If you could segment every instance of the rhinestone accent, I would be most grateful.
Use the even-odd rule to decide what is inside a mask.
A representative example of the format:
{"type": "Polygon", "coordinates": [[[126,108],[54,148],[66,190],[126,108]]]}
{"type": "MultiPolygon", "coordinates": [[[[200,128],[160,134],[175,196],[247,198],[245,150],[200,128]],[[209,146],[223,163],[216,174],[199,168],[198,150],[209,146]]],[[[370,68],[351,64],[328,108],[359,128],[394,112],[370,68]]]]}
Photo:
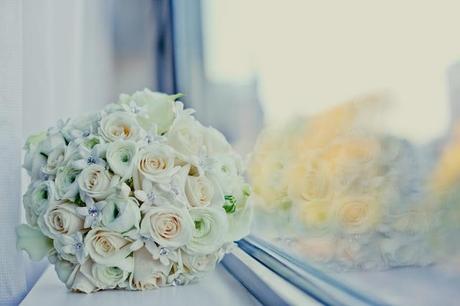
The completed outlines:
{"type": "Polygon", "coordinates": [[[85,130],[84,132],[83,130],[82,136],[84,137],[88,137],[90,135],[90,131],[89,130],[85,130]]]}
{"type": "Polygon", "coordinates": [[[163,247],[161,247],[159,251],[159,255],[162,256],[164,256],[168,254],[169,252],[169,250],[163,247]]]}
{"type": "Polygon", "coordinates": [[[153,142],[153,136],[148,135],[148,136],[145,137],[146,142],[149,144],[153,142]]]}
{"type": "Polygon", "coordinates": [[[172,285],[175,286],[180,286],[184,285],[184,280],[182,275],[180,275],[175,279],[173,280],[172,285]]]}
{"type": "Polygon", "coordinates": [[[99,213],[98,209],[95,207],[92,207],[88,208],[88,214],[93,217],[96,217],[99,213]]]}
{"type": "Polygon", "coordinates": [[[79,250],[80,249],[84,246],[83,245],[81,242],[78,242],[74,244],[75,249],[79,250]]]}
{"type": "Polygon", "coordinates": [[[147,194],[147,198],[150,202],[154,202],[156,198],[156,194],[155,196],[154,192],[150,192],[147,194]]]}
{"type": "Polygon", "coordinates": [[[176,187],[172,187],[171,190],[176,196],[179,195],[179,191],[176,187]]]}
{"type": "Polygon", "coordinates": [[[87,163],[88,165],[95,164],[96,164],[96,159],[92,156],[91,156],[87,158],[87,163]]]}

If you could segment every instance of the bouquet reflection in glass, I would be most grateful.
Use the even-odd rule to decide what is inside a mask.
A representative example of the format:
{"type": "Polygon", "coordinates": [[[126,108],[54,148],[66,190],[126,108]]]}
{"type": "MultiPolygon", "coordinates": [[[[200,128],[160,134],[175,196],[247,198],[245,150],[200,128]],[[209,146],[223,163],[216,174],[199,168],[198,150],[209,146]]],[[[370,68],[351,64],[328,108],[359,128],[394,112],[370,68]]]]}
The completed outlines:
{"type": "Polygon", "coordinates": [[[103,289],[126,288],[134,291],[190,283],[212,269],[233,244],[237,240],[248,234],[251,217],[250,190],[243,177],[242,161],[220,132],[210,127],[204,127],[192,116],[193,110],[184,108],[182,103],[174,101],[181,95],[167,95],[146,90],[130,95],[121,95],[117,103],[108,105],[100,112],[60,122],[46,132],[29,137],[26,143],[24,166],[32,180],[23,199],[27,223],[17,227],[18,248],[25,250],[34,261],[46,256],[55,267],[58,277],[69,289],[88,293],[103,289]]]}
{"type": "Polygon", "coordinates": [[[354,270],[379,270],[402,266],[431,264],[440,253],[443,230],[449,226],[444,222],[446,213],[445,194],[451,190],[452,182],[439,187],[440,177],[445,177],[446,167],[442,168],[444,158],[434,146],[417,146],[404,139],[383,133],[376,119],[386,105],[385,98],[377,96],[370,96],[344,104],[310,118],[299,118],[280,128],[268,129],[261,134],[249,167],[250,180],[253,185],[257,214],[255,227],[261,234],[287,246],[291,250],[329,270],[335,271],[354,270]]]}

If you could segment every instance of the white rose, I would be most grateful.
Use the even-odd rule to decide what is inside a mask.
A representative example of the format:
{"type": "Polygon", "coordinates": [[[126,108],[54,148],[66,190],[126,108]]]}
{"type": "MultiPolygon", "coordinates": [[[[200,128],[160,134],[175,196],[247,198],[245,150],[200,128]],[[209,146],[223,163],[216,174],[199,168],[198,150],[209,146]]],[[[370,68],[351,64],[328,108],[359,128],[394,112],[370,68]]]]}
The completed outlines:
{"type": "Polygon", "coordinates": [[[92,276],[96,281],[99,288],[104,289],[112,289],[117,287],[125,287],[124,283],[127,279],[129,275],[129,271],[123,270],[121,268],[114,266],[107,266],[99,264],[93,264],[91,269],[92,276]]]}
{"type": "Polygon", "coordinates": [[[204,255],[190,255],[186,253],[182,253],[182,258],[184,266],[188,269],[193,273],[200,273],[212,271],[215,267],[215,266],[219,259],[218,252],[204,255]]]}
{"type": "Polygon", "coordinates": [[[41,227],[44,233],[47,234],[52,238],[57,237],[60,235],[70,235],[82,229],[83,229],[84,220],[82,219],[76,211],[77,205],[71,203],[65,202],[61,202],[63,203],[58,203],[49,207],[45,214],[43,219],[45,223],[41,227]]]}
{"type": "Polygon", "coordinates": [[[34,137],[26,142],[26,146],[27,150],[24,160],[24,167],[33,180],[39,179],[43,177],[42,171],[46,166],[48,160],[49,154],[57,148],[63,146],[65,147],[65,141],[61,134],[57,133],[45,137],[43,134],[34,137]]]}
{"type": "Polygon", "coordinates": [[[187,157],[197,155],[204,145],[204,127],[194,118],[188,115],[184,115],[177,118],[176,119],[167,135],[168,139],[168,144],[180,153],[187,157]]]}
{"type": "Polygon", "coordinates": [[[231,195],[226,197],[224,207],[225,211],[227,212],[228,230],[226,234],[225,241],[230,242],[239,240],[249,234],[253,213],[252,197],[250,195],[250,190],[248,185],[243,185],[239,191],[240,192],[235,192],[236,196],[231,195]]]}
{"type": "Polygon", "coordinates": [[[34,226],[36,226],[39,218],[43,216],[47,209],[50,204],[54,202],[56,198],[54,184],[52,181],[43,181],[45,182],[31,183],[29,186],[27,191],[23,197],[23,203],[24,205],[26,218],[28,223],[34,226]]]}
{"type": "Polygon", "coordinates": [[[211,127],[206,127],[208,128],[204,128],[204,142],[206,149],[208,155],[220,154],[224,154],[232,151],[232,147],[227,141],[224,135],[219,131],[211,127]]]}
{"type": "Polygon", "coordinates": [[[61,133],[52,133],[54,134],[49,134],[43,141],[38,144],[38,148],[37,148],[41,153],[46,155],[47,156],[54,150],[58,147],[59,147],[66,144],[65,140],[61,133]]]}
{"type": "Polygon", "coordinates": [[[79,271],[82,275],[77,275],[72,285],[72,289],[88,293],[102,289],[113,289],[117,287],[123,288],[127,286],[126,281],[130,273],[133,269],[134,262],[132,257],[129,257],[130,264],[128,268],[130,270],[124,270],[116,266],[108,266],[95,263],[89,259],[81,266],[79,271]]]}
{"type": "Polygon", "coordinates": [[[175,157],[174,151],[169,146],[161,144],[152,144],[142,149],[138,154],[136,163],[137,171],[134,176],[134,183],[138,190],[142,185],[143,180],[146,179],[158,183],[168,183],[172,177],[179,169],[179,167],[174,167],[175,157]]]}
{"type": "Polygon", "coordinates": [[[75,277],[78,272],[79,268],[79,266],[75,264],[65,260],[58,260],[54,263],[54,267],[57,275],[60,280],[65,284],[67,288],[71,289],[72,285],[74,282],[75,277]]]}
{"type": "Polygon", "coordinates": [[[136,120],[130,113],[124,112],[115,112],[110,114],[103,117],[100,124],[100,132],[103,137],[108,141],[125,140],[132,140],[137,141],[141,136],[141,129],[136,120]]]}
{"type": "Polygon", "coordinates": [[[171,265],[164,265],[158,260],[154,260],[152,256],[146,248],[142,248],[134,252],[134,270],[131,274],[129,278],[129,288],[135,290],[140,290],[157,288],[165,286],[167,281],[167,277],[171,269],[171,265]]]}
{"type": "Polygon", "coordinates": [[[161,207],[151,207],[145,215],[141,223],[141,234],[145,236],[150,237],[162,247],[172,247],[172,248],[184,246],[188,243],[192,237],[193,227],[193,223],[191,218],[187,211],[173,206],[166,207],[165,205],[161,207]]]}
{"type": "Polygon", "coordinates": [[[226,234],[228,230],[228,224],[224,209],[204,207],[206,208],[191,208],[189,212],[194,223],[194,228],[192,238],[186,247],[189,252],[196,254],[208,254],[214,252],[223,245],[226,234]]]}
{"type": "Polygon", "coordinates": [[[101,116],[97,113],[93,113],[91,114],[85,114],[74,118],[69,121],[62,130],[64,137],[70,141],[78,138],[86,137],[97,132],[97,126],[101,116]]]}
{"type": "Polygon", "coordinates": [[[117,178],[112,176],[103,166],[94,164],[85,168],[80,174],[78,178],[78,185],[81,191],[85,193],[89,196],[97,200],[101,200],[108,196],[112,192],[114,187],[118,182],[117,178]]]}
{"type": "Polygon", "coordinates": [[[28,174],[33,178],[31,179],[36,179],[40,173],[42,167],[46,162],[46,156],[40,154],[40,153],[37,149],[39,143],[43,141],[46,137],[46,132],[40,132],[42,133],[35,134],[28,137],[24,146],[25,154],[23,167],[27,170],[28,174]]]}
{"type": "Polygon", "coordinates": [[[131,177],[134,163],[136,159],[137,147],[136,143],[131,141],[117,141],[108,145],[106,153],[106,158],[109,165],[112,171],[116,174],[123,178],[127,178],[131,177]]]}
{"type": "Polygon", "coordinates": [[[239,158],[233,155],[217,155],[213,157],[213,162],[211,163],[211,167],[207,170],[207,175],[211,180],[217,184],[217,188],[224,194],[231,194],[234,190],[239,188],[240,185],[244,183],[244,179],[240,174],[242,170],[241,162],[239,158]]]}
{"type": "Polygon", "coordinates": [[[78,188],[77,177],[80,171],[71,167],[62,167],[58,169],[55,180],[56,196],[58,200],[64,199],[68,199],[73,201],[78,193],[78,188]]]}
{"type": "Polygon", "coordinates": [[[175,117],[174,108],[175,99],[179,97],[179,95],[168,95],[156,92],[152,92],[145,88],[143,91],[138,91],[131,96],[124,94],[120,95],[119,103],[127,109],[136,114],[136,118],[140,125],[146,130],[150,130],[154,124],[156,125],[159,133],[161,134],[167,131],[171,125],[175,117]]]}
{"type": "Polygon", "coordinates": [[[202,207],[209,206],[214,197],[214,189],[213,185],[210,180],[203,176],[196,177],[194,176],[188,176],[185,187],[185,191],[189,204],[193,207],[202,207]]]}
{"type": "Polygon", "coordinates": [[[42,168],[42,172],[47,174],[50,175],[55,175],[57,171],[58,168],[63,165],[65,158],[65,154],[66,148],[65,143],[61,145],[57,146],[54,150],[50,152],[47,159],[47,163],[42,168]]]}
{"type": "Polygon", "coordinates": [[[117,266],[125,270],[129,270],[131,266],[130,258],[127,258],[132,251],[132,241],[118,233],[109,231],[99,228],[94,228],[87,233],[84,244],[89,256],[97,263],[109,266],[117,266]]]}
{"type": "Polygon", "coordinates": [[[141,217],[138,203],[136,199],[132,197],[124,197],[117,195],[110,196],[103,201],[104,205],[102,211],[102,216],[101,221],[104,226],[105,227],[115,232],[124,233],[134,229],[135,230],[139,229],[139,224],[141,217]]]}

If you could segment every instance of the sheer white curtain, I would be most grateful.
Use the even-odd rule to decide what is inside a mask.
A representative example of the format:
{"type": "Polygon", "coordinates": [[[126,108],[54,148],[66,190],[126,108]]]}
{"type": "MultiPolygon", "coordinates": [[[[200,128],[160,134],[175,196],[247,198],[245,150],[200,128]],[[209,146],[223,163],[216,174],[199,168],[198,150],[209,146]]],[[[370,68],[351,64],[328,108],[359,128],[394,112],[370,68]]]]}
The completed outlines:
{"type": "Polygon", "coordinates": [[[0,232],[2,237],[0,241],[0,305],[6,305],[13,304],[26,288],[26,280],[24,264],[15,249],[15,226],[19,219],[21,189],[19,168],[22,137],[22,2],[13,0],[0,0],[0,160],[2,164],[0,168],[0,232]]]}
{"type": "Polygon", "coordinates": [[[111,23],[109,12],[111,1],[100,2],[64,0],[0,0],[0,160],[2,164],[0,168],[0,231],[2,238],[0,242],[0,305],[13,305],[18,303],[33,283],[45,265],[31,265],[25,255],[15,250],[15,227],[21,218],[22,212],[22,190],[29,181],[21,170],[21,149],[25,138],[30,134],[47,128],[61,118],[100,108],[102,104],[110,102],[115,98],[113,86],[113,58],[110,39],[111,23]]]}

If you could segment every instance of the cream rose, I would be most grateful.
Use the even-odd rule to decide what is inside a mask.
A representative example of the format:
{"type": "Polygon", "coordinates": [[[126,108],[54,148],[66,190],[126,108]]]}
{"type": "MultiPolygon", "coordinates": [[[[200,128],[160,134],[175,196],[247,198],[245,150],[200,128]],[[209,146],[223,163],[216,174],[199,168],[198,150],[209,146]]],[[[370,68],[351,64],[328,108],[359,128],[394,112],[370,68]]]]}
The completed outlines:
{"type": "Polygon", "coordinates": [[[136,199],[132,197],[125,197],[117,195],[113,195],[108,197],[107,199],[103,201],[102,217],[101,221],[104,226],[109,229],[116,232],[123,233],[127,232],[131,230],[138,230],[141,217],[138,203],[136,199]]]}
{"type": "Polygon", "coordinates": [[[184,114],[176,119],[173,124],[170,130],[167,134],[168,140],[168,144],[180,153],[188,157],[192,156],[197,155],[204,145],[204,127],[194,118],[189,115],[184,114]]]}
{"type": "MultiPolygon", "coordinates": [[[[45,233],[49,233],[51,238],[56,237],[60,235],[70,235],[82,229],[83,229],[84,220],[82,219],[76,211],[77,205],[67,202],[62,202],[50,207],[47,211],[44,216],[44,225],[46,226],[45,233]]],[[[42,230],[45,227],[41,226],[42,230]]]]}
{"type": "Polygon", "coordinates": [[[142,248],[134,252],[134,270],[131,274],[129,278],[129,288],[135,290],[140,290],[157,288],[165,286],[167,281],[167,277],[171,269],[171,264],[167,265],[163,265],[159,260],[154,260],[152,256],[146,248],[142,248]]]}
{"type": "Polygon", "coordinates": [[[153,182],[160,183],[168,183],[172,177],[180,168],[174,166],[175,158],[174,150],[167,145],[159,144],[153,144],[144,148],[139,152],[136,163],[137,172],[134,176],[135,184],[139,190],[142,185],[143,180],[146,179],[153,182]]]}
{"type": "Polygon", "coordinates": [[[185,187],[185,191],[189,205],[193,207],[202,207],[209,206],[214,196],[214,188],[212,183],[209,179],[204,176],[194,177],[196,176],[188,176],[185,187]]]}
{"type": "Polygon", "coordinates": [[[151,207],[145,215],[141,223],[141,234],[145,236],[150,237],[162,247],[172,247],[172,248],[184,246],[188,243],[192,237],[193,227],[193,223],[189,214],[186,210],[174,207],[175,206],[163,206],[161,207],[151,207]]]}
{"type": "Polygon", "coordinates": [[[112,176],[103,166],[94,164],[85,168],[80,174],[78,178],[78,185],[81,191],[85,193],[89,196],[97,200],[101,200],[108,196],[113,190],[114,186],[118,183],[117,178],[112,176]]]}
{"type": "Polygon", "coordinates": [[[100,124],[100,130],[102,135],[107,141],[126,140],[132,140],[137,141],[141,136],[141,130],[135,118],[131,114],[124,112],[115,112],[110,114],[103,117],[100,124]]]}
{"type": "Polygon", "coordinates": [[[344,231],[348,233],[356,234],[368,232],[375,228],[379,222],[381,205],[377,198],[373,196],[358,196],[353,198],[340,198],[336,200],[335,207],[335,216],[340,227],[344,231]]]}
{"type": "Polygon", "coordinates": [[[214,252],[223,245],[226,234],[228,230],[228,224],[224,209],[219,208],[210,208],[207,207],[203,208],[191,208],[189,211],[194,223],[194,228],[191,241],[187,244],[186,249],[193,254],[208,254],[214,252]]]}
{"type": "Polygon", "coordinates": [[[66,147],[65,144],[61,144],[49,153],[47,160],[47,162],[42,168],[42,172],[49,175],[55,175],[57,171],[58,168],[63,165],[65,158],[66,147]]]}
{"type": "Polygon", "coordinates": [[[108,145],[106,153],[106,158],[109,165],[112,171],[116,174],[123,178],[128,178],[132,175],[133,167],[134,163],[136,159],[137,147],[136,143],[131,141],[117,141],[108,145]]]}
{"type": "Polygon", "coordinates": [[[85,238],[85,247],[92,260],[100,264],[110,266],[117,266],[128,271],[131,265],[129,257],[127,258],[132,251],[132,241],[118,233],[109,231],[99,228],[94,228],[88,232],[85,238]]]}

